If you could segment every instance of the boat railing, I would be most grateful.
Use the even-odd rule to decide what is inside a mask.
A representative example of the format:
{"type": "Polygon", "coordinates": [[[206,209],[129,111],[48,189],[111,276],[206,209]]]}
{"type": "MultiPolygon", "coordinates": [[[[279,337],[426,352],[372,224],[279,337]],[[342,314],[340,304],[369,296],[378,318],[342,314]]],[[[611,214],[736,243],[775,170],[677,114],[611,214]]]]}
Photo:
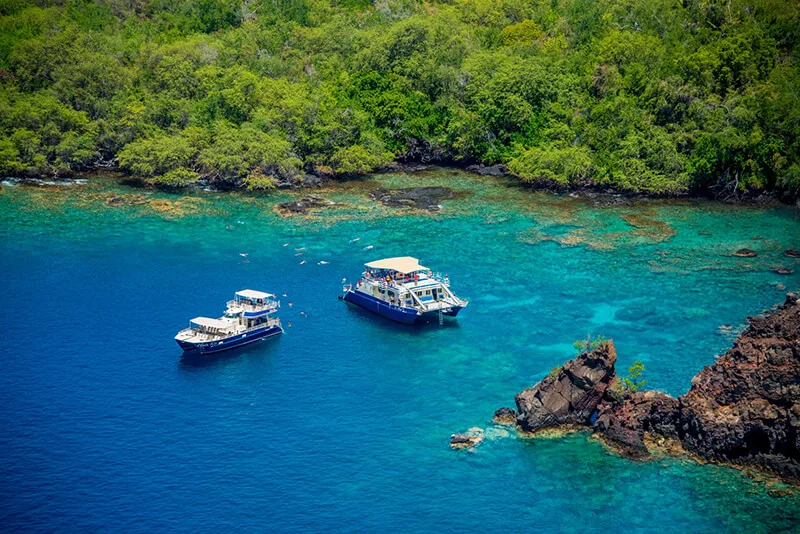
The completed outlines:
{"type": "Polygon", "coordinates": [[[440,273],[435,272],[431,273],[430,272],[430,277],[440,282],[444,285],[449,287],[450,285],[450,281],[449,277],[445,274],[440,273]]]}
{"type": "Polygon", "coordinates": [[[269,318],[267,321],[259,323],[255,325],[244,330],[244,332],[248,332],[257,329],[262,328],[265,326],[270,326],[268,327],[280,325],[280,319],[276,318],[269,318]]]}
{"type": "Polygon", "coordinates": [[[268,301],[262,304],[255,304],[244,301],[231,300],[227,302],[227,308],[237,307],[241,308],[246,311],[252,311],[277,310],[280,306],[279,301],[268,301]]]}

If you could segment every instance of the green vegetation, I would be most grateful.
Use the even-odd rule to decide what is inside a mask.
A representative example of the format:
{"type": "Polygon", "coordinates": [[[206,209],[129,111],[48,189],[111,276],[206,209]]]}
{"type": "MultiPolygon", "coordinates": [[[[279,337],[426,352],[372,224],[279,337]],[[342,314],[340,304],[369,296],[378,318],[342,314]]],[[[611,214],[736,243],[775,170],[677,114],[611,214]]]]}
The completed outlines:
{"type": "Polygon", "coordinates": [[[577,350],[577,356],[592,351],[598,348],[605,343],[608,339],[601,335],[596,336],[593,340],[591,334],[588,334],[586,340],[578,340],[573,343],[573,347],[577,350]]]}
{"type": "Polygon", "coordinates": [[[622,400],[632,393],[634,393],[644,388],[647,382],[642,376],[646,368],[641,360],[635,360],[629,368],[627,376],[623,377],[615,377],[608,390],[610,395],[617,400],[622,400]]]}
{"type": "Polygon", "coordinates": [[[629,367],[627,376],[622,378],[622,385],[627,391],[632,393],[638,391],[644,387],[647,381],[641,378],[641,376],[645,370],[643,362],[639,360],[637,360],[629,367]]]}
{"type": "Polygon", "coordinates": [[[313,169],[336,174],[367,173],[393,160],[504,163],[523,181],[554,186],[595,185],[651,194],[713,193],[722,196],[773,189],[787,198],[796,198],[800,189],[800,5],[782,0],[454,0],[422,2],[411,0],[59,0],[0,0],[0,174],[59,174],[117,163],[125,170],[156,185],[179,187],[202,178],[229,187],[268,188],[313,169]]]}

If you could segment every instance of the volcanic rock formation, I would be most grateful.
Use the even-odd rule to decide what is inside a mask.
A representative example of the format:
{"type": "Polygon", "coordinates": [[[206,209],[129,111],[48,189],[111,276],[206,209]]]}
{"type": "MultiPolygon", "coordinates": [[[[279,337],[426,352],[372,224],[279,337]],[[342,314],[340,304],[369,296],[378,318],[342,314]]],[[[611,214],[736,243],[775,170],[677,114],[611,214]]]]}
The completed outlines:
{"type": "Polygon", "coordinates": [[[783,305],[763,316],[751,318],[748,328],[737,338],[729,351],[693,378],[690,392],[677,399],[659,392],[641,391],[626,394],[614,385],[616,352],[611,341],[570,361],[539,383],[516,396],[518,410],[517,423],[520,429],[527,432],[565,425],[581,425],[591,429],[607,443],[627,456],[641,458],[649,457],[648,442],[673,443],[707,461],[762,468],[795,483],[800,483],[800,303],[797,296],[790,293],[783,305]]]}
{"type": "Polygon", "coordinates": [[[587,425],[615,375],[614,365],[616,360],[616,351],[612,342],[608,342],[594,350],[583,354],[567,363],[561,368],[552,372],[538,384],[519,393],[515,398],[518,410],[517,423],[524,432],[534,432],[543,428],[563,425],[578,424],[587,425]]]}

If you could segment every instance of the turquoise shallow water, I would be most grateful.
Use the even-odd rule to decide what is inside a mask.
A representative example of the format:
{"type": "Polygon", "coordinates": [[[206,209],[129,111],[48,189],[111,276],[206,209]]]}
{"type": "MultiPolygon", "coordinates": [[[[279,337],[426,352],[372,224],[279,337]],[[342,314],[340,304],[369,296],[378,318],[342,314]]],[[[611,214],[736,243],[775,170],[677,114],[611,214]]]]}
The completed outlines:
{"type": "Polygon", "coordinates": [[[0,291],[5,329],[0,345],[6,367],[0,375],[0,518],[4,526],[41,530],[128,530],[370,531],[380,529],[423,531],[521,530],[536,531],[658,530],[664,532],[792,531],[800,526],[800,497],[770,497],[774,482],[749,479],[732,469],[665,458],[637,464],[609,454],[585,435],[525,441],[490,426],[491,413],[573,354],[572,342],[590,332],[614,338],[622,367],[643,359],[649,386],[678,396],[688,389],[691,377],[726,349],[748,316],[783,301],[784,292],[798,288],[800,261],[782,257],[783,249],[800,246],[800,212],[786,207],[736,208],[708,202],[648,202],[600,208],[580,200],[536,194],[446,170],[421,175],[373,177],[319,193],[337,204],[305,217],[279,217],[272,207],[291,193],[258,197],[200,192],[188,198],[131,190],[105,179],[70,188],[4,187],[0,195],[0,291]],[[413,329],[388,322],[337,301],[342,277],[357,278],[362,262],[381,257],[414,254],[427,265],[449,273],[455,290],[471,302],[456,322],[413,329]],[[171,337],[194,315],[217,315],[235,290],[249,287],[286,293],[280,318],[292,324],[282,338],[204,362],[184,361],[171,337]],[[435,215],[381,207],[365,196],[374,187],[446,184],[460,192],[435,215]],[[448,450],[449,434],[474,426],[487,428],[489,438],[471,453],[448,450]],[[744,246],[760,251],[756,259],[733,258],[729,253],[744,246]],[[770,272],[776,265],[796,268],[790,277],[770,272]],[[119,195],[133,205],[110,206],[106,200],[119,195]]]}

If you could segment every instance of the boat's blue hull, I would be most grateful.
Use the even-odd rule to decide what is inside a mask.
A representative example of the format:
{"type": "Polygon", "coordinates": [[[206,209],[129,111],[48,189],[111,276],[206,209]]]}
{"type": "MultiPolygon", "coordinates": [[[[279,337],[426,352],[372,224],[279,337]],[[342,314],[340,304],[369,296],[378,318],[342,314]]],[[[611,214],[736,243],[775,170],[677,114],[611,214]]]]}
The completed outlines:
{"type": "Polygon", "coordinates": [[[255,330],[233,336],[219,340],[197,343],[176,340],[179,345],[186,354],[209,354],[216,353],[236,348],[280,334],[284,332],[282,327],[277,325],[255,330]]]}
{"type": "MultiPolygon", "coordinates": [[[[412,324],[419,321],[435,320],[438,316],[438,312],[429,312],[421,315],[416,309],[403,307],[393,306],[373,296],[355,290],[351,290],[346,292],[343,298],[347,302],[357,305],[367,310],[397,322],[408,324],[412,324]]],[[[463,307],[455,306],[448,311],[444,311],[442,315],[455,317],[463,307]]]]}

